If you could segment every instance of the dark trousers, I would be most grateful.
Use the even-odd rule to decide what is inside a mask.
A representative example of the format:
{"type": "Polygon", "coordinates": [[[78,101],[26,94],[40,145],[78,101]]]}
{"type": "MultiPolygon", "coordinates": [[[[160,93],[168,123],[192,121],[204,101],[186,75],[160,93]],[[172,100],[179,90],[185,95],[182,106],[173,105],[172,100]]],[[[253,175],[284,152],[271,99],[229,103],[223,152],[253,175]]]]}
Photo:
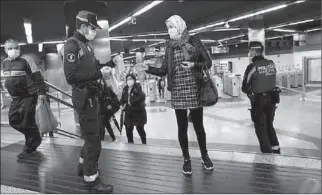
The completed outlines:
{"type": "Polygon", "coordinates": [[[110,117],[106,116],[104,116],[103,119],[103,124],[101,132],[101,136],[102,140],[104,140],[105,134],[105,127],[107,131],[112,139],[113,140],[117,139],[116,138],[110,123],[110,117]]]}
{"type": "Polygon", "coordinates": [[[255,97],[255,101],[253,107],[255,114],[254,119],[255,126],[255,130],[259,143],[261,152],[266,153],[271,153],[272,151],[271,147],[274,146],[279,146],[279,142],[274,128],[273,126],[274,116],[275,116],[276,104],[272,102],[272,99],[270,95],[256,95],[255,97]]]}
{"type": "Polygon", "coordinates": [[[8,113],[9,123],[11,127],[25,135],[25,148],[27,152],[35,150],[37,146],[41,142],[41,138],[40,133],[35,120],[36,106],[38,97],[36,94],[35,96],[25,97],[22,98],[18,97],[14,97],[10,105],[9,111],[8,113]]]}
{"type": "Polygon", "coordinates": [[[159,88],[159,96],[163,98],[164,98],[164,88],[160,87],[159,88]]]}
{"type": "MultiPolygon", "coordinates": [[[[146,144],[146,133],[144,129],[144,125],[140,125],[136,126],[137,131],[141,139],[142,143],[142,144],[146,144]]],[[[134,143],[133,137],[133,133],[134,127],[133,125],[126,125],[126,136],[127,134],[128,143],[134,143]]]]}
{"type": "MultiPolygon", "coordinates": [[[[187,110],[185,109],[176,109],[175,112],[177,120],[178,130],[178,137],[180,145],[182,150],[183,156],[185,158],[190,158],[188,146],[188,133],[187,135],[188,127],[188,121],[187,110]]],[[[193,126],[196,134],[200,149],[202,157],[204,157],[207,155],[206,142],[206,136],[203,124],[203,108],[197,108],[193,109],[190,109],[191,121],[192,119],[193,126]]]]}
{"type": "Polygon", "coordinates": [[[86,180],[86,176],[92,176],[98,173],[98,162],[101,150],[101,140],[100,129],[102,126],[102,122],[99,111],[100,110],[100,106],[97,98],[91,98],[92,105],[86,103],[85,109],[77,109],[82,137],[85,141],[80,153],[80,156],[83,160],[83,165],[84,177],[85,181],[90,182],[94,182],[91,180],[86,180]]]}

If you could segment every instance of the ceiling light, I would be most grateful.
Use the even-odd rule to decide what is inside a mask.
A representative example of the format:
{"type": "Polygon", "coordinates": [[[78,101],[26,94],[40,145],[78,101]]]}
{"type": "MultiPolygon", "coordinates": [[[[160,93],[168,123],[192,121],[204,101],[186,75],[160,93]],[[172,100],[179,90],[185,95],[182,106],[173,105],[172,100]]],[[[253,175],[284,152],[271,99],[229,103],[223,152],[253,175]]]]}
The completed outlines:
{"type": "Polygon", "coordinates": [[[152,36],[157,36],[166,35],[169,33],[156,33],[152,34],[147,34],[137,35],[133,35],[139,37],[152,36]]]}
{"type": "Polygon", "coordinates": [[[133,14],[133,18],[134,17],[138,16],[144,13],[145,12],[146,12],[159,4],[163,2],[164,1],[153,1],[153,2],[149,4],[137,12],[133,14]]]}
{"type": "Polygon", "coordinates": [[[27,36],[32,36],[32,26],[30,21],[26,20],[25,20],[24,24],[25,34],[27,36]]]}
{"type": "Polygon", "coordinates": [[[104,28],[108,28],[109,24],[107,20],[98,20],[97,22],[99,26],[103,28],[104,30],[104,28]]]}
{"type": "Polygon", "coordinates": [[[43,44],[56,44],[63,43],[66,41],[47,41],[43,42],[43,44]]]}
{"type": "Polygon", "coordinates": [[[296,30],[289,29],[285,29],[278,28],[274,29],[273,30],[273,31],[280,32],[296,32],[296,30]]]}
{"type": "Polygon", "coordinates": [[[38,46],[38,51],[41,52],[42,52],[43,48],[43,43],[39,43],[38,46]]]}
{"type": "Polygon", "coordinates": [[[218,40],[220,42],[229,40],[243,37],[247,34],[243,34],[241,35],[235,36],[222,39],[218,40]]]}
{"type": "Polygon", "coordinates": [[[128,22],[131,21],[132,18],[138,16],[151,9],[157,5],[163,2],[164,1],[153,1],[153,2],[142,8],[142,9],[135,13],[131,16],[126,18],[120,22],[116,24],[109,28],[109,32],[128,22]]]}
{"type": "Polygon", "coordinates": [[[300,24],[312,22],[316,19],[308,19],[306,20],[295,22],[288,23],[280,25],[267,28],[267,29],[271,30],[272,29],[281,28],[282,27],[295,25],[300,24]]]}
{"type": "Polygon", "coordinates": [[[288,37],[296,35],[297,34],[284,34],[286,35],[279,36],[269,37],[265,39],[267,40],[278,39],[279,38],[288,37]]]}
{"type": "Polygon", "coordinates": [[[114,38],[105,38],[112,41],[127,41],[128,39],[114,38]]]}
{"type": "Polygon", "coordinates": [[[131,56],[123,58],[123,60],[132,59],[130,58],[135,58],[137,56],[131,56]]]}
{"type": "Polygon", "coordinates": [[[216,42],[216,40],[215,40],[201,39],[203,40],[200,41],[205,42],[216,42]]]}
{"type": "Polygon", "coordinates": [[[215,32],[228,31],[236,31],[241,29],[239,28],[221,28],[223,29],[218,29],[212,30],[215,32]]]}
{"type": "Polygon", "coordinates": [[[226,23],[224,22],[217,22],[219,23],[211,24],[206,26],[191,30],[188,32],[194,32],[202,30],[213,27],[218,26],[224,25],[226,23]]]}
{"type": "Polygon", "coordinates": [[[240,20],[241,20],[252,17],[258,15],[259,15],[270,12],[285,8],[289,5],[284,4],[282,5],[276,6],[271,8],[255,12],[255,13],[245,15],[235,18],[228,20],[228,22],[234,22],[240,20]]]}
{"type": "Polygon", "coordinates": [[[135,49],[131,49],[131,51],[135,51],[141,49],[139,48],[133,48],[135,49]]]}
{"type": "Polygon", "coordinates": [[[307,2],[304,0],[299,0],[295,2],[293,3],[296,4],[307,2]]]}
{"type": "Polygon", "coordinates": [[[314,28],[312,29],[307,30],[304,32],[312,32],[317,31],[321,31],[321,28],[314,28]]]}
{"type": "Polygon", "coordinates": [[[151,44],[147,47],[150,47],[161,44],[167,41],[162,41],[160,42],[151,44]]]}

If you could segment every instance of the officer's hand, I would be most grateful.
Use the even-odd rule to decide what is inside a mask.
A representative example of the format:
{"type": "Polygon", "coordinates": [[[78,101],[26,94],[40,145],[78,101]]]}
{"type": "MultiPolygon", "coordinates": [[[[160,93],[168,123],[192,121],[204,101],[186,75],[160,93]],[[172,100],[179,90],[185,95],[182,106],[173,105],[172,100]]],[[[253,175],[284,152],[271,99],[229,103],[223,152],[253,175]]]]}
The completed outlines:
{"type": "Polygon", "coordinates": [[[136,70],[140,72],[141,71],[145,71],[149,70],[149,68],[148,64],[142,63],[138,63],[138,65],[137,63],[135,67],[138,69],[136,70]]]}
{"type": "Polygon", "coordinates": [[[116,66],[120,63],[124,62],[123,61],[123,57],[122,59],[121,55],[118,55],[114,57],[113,60],[114,64],[116,64],[116,66]]]}
{"type": "Polygon", "coordinates": [[[100,69],[100,70],[103,75],[106,75],[112,71],[112,68],[105,66],[100,69]]]}
{"type": "Polygon", "coordinates": [[[40,102],[44,102],[46,99],[46,95],[39,95],[38,98],[39,103],[40,102]]]}

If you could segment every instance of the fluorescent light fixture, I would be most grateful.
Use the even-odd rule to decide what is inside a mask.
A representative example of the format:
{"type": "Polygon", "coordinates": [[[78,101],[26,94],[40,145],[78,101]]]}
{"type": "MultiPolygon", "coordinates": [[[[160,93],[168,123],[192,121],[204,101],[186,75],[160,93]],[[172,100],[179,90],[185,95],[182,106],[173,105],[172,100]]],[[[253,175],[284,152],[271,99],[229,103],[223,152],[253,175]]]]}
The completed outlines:
{"type": "Polygon", "coordinates": [[[288,26],[290,26],[300,24],[312,22],[316,19],[308,19],[306,20],[295,22],[288,23],[276,26],[270,27],[268,28],[269,30],[283,27],[288,26]]]}
{"type": "Polygon", "coordinates": [[[293,3],[296,4],[307,2],[304,0],[299,0],[295,2],[293,3]]]}
{"type": "Polygon", "coordinates": [[[131,49],[131,51],[135,51],[141,49],[139,48],[133,48],[135,49],[131,49]]]}
{"type": "Polygon", "coordinates": [[[270,12],[285,8],[289,5],[286,4],[282,4],[284,5],[281,5],[270,8],[264,10],[258,11],[254,13],[248,14],[235,18],[228,20],[228,22],[234,22],[240,20],[241,20],[252,17],[258,15],[259,15],[270,12]]]}
{"type": "Polygon", "coordinates": [[[134,17],[138,16],[146,12],[159,4],[163,2],[164,1],[153,1],[153,2],[149,4],[137,12],[133,14],[133,18],[134,17]]]}
{"type": "Polygon", "coordinates": [[[97,22],[99,26],[101,26],[104,30],[104,28],[108,28],[109,24],[107,20],[98,20],[97,22]]]}
{"type": "Polygon", "coordinates": [[[273,29],[273,31],[278,32],[288,32],[293,33],[291,32],[295,33],[296,31],[297,30],[287,29],[275,28],[277,29],[273,29]]]}
{"type": "Polygon", "coordinates": [[[321,31],[321,28],[314,28],[312,29],[307,30],[304,32],[312,32],[317,31],[321,31]]]}
{"type": "Polygon", "coordinates": [[[160,41],[162,42],[154,43],[147,46],[150,47],[158,45],[163,43],[167,41],[160,41]]]}
{"type": "Polygon", "coordinates": [[[115,25],[109,28],[109,32],[110,32],[120,26],[130,21],[131,19],[131,17],[127,17],[127,18],[123,20],[115,25]]]}
{"type": "Polygon", "coordinates": [[[33,43],[33,37],[31,36],[26,35],[28,36],[26,36],[27,42],[28,43],[30,44],[33,43]]]}
{"type": "Polygon", "coordinates": [[[28,45],[25,43],[20,43],[18,44],[19,46],[24,45],[28,45]]]}
{"type": "Polygon", "coordinates": [[[130,58],[135,58],[137,56],[131,56],[123,58],[123,60],[132,59],[130,58]]]}
{"type": "Polygon", "coordinates": [[[168,34],[168,33],[157,33],[153,34],[149,34],[139,35],[134,35],[135,38],[135,36],[140,37],[153,36],[169,35],[168,34]]]}
{"type": "Polygon", "coordinates": [[[24,22],[25,35],[28,36],[32,36],[32,29],[31,22],[24,22]]]}
{"type": "Polygon", "coordinates": [[[221,28],[223,29],[218,29],[212,30],[215,32],[228,31],[236,31],[241,29],[239,28],[221,28]]]}
{"type": "Polygon", "coordinates": [[[114,41],[127,41],[128,39],[114,38],[108,38],[109,40],[114,41]]]}
{"type": "Polygon", "coordinates": [[[200,41],[205,42],[217,42],[214,40],[203,39],[200,41]]]}
{"type": "Polygon", "coordinates": [[[142,8],[142,9],[135,13],[131,16],[126,18],[120,22],[115,25],[114,25],[109,28],[109,32],[128,22],[133,18],[131,17],[135,17],[140,15],[146,12],[154,7],[159,4],[163,2],[164,1],[153,1],[153,2],[142,8]]]}
{"type": "Polygon", "coordinates": [[[278,36],[270,37],[266,38],[266,40],[279,39],[279,38],[288,37],[296,35],[297,34],[284,34],[286,35],[278,36]]]}
{"type": "Polygon", "coordinates": [[[116,36],[114,37],[109,37],[109,39],[121,39],[130,38],[134,36],[116,36]]]}
{"type": "Polygon", "coordinates": [[[218,26],[224,25],[226,23],[224,22],[217,22],[219,23],[212,24],[202,27],[197,28],[189,31],[190,32],[194,32],[202,30],[213,27],[218,26]]]}
{"type": "Polygon", "coordinates": [[[57,51],[58,52],[61,50],[64,44],[61,43],[56,45],[57,51]]]}
{"type": "Polygon", "coordinates": [[[66,42],[64,41],[47,41],[43,42],[43,44],[58,44],[66,42]]]}
{"type": "Polygon", "coordinates": [[[160,42],[161,41],[165,41],[165,39],[130,39],[130,41],[140,42],[141,40],[141,42],[152,41],[150,42],[155,41],[160,42]]]}
{"type": "Polygon", "coordinates": [[[38,51],[41,52],[42,52],[43,48],[43,43],[39,43],[38,46],[38,51]]]}

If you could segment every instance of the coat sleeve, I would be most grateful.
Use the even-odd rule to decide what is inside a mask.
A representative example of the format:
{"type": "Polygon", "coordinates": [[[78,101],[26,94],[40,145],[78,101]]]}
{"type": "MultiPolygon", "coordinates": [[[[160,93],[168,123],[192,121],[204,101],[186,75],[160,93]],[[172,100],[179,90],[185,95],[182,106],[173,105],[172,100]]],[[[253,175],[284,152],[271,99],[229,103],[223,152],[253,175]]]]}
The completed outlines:
{"type": "Polygon", "coordinates": [[[242,84],[242,92],[247,94],[251,94],[252,93],[251,90],[251,80],[253,76],[256,71],[256,68],[253,63],[252,63],[248,65],[245,71],[242,84]]]}
{"type": "Polygon", "coordinates": [[[47,87],[44,81],[43,75],[42,75],[40,70],[37,65],[34,59],[31,57],[27,55],[22,55],[21,58],[25,59],[31,71],[31,78],[35,84],[36,86],[38,95],[45,95],[47,87]]]}
{"type": "Polygon", "coordinates": [[[193,47],[194,45],[199,52],[201,56],[201,59],[197,62],[195,62],[195,67],[199,69],[200,69],[204,66],[208,68],[206,69],[210,69],[212,65],[212,62],[210,57],[204,45],[201,41],[198,36],[192,36],[191,39],[192,37],[193,47]]]}
{"type": "Polygon", "coordinates": [[[78,71],[78,67],[80,63],[79,55],[79,47],[75,41],[70,40],[65,43],[64,48],[64,56],[63,60],[65,76],[68,83],[70,84],[74,84],[82,82],[84,82],[92,80],[96,80],[102,77],[102,73],[98,70],[91,72],[82,72],[78,71]]]}
{"type": "Polygon", "coordinates": [[[145,94],[142,90],[142,88],[140,84],[138,83],[136,83],[133,89],[133,94],[135,95],[131,96],[130,101],[131,105],[133,105],[143,102],[145,99],[145,94]]]}
{"type": "Polygon", "coordinates": [[[126,85],[123,89],[122,94],[120,101],[120,104],[123,105],[127,103],[127,99],[126,96],[127,92],[126,87],[127,89],[126,85]]]}
{"type": "Polygon", "coordinates": [[[146,71],[146,73],[162,77],[167,75],[168,71],[167,69],[168,65],[168,61],[170,53],[170,50],[167,46],[165,53],[164,60],[163,58],[162,66],[159,68],[154,67],[150,66],[149,67],[148,71],[146,71]]]}

